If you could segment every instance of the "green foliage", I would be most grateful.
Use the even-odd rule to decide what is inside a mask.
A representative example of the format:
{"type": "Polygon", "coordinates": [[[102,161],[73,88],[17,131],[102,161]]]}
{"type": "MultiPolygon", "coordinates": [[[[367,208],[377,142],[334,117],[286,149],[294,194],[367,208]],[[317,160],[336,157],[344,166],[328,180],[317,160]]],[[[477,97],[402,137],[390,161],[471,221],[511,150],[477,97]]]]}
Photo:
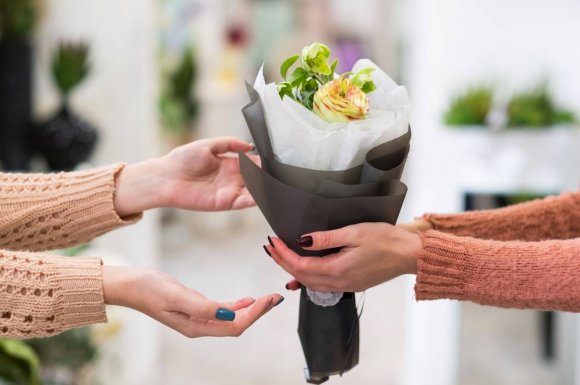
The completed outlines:
{"type": "Polygon", "coordinates": [[[197,116],[199,105],[193,94],[193,89],[197,79],[197,66],[192,49],[188,48],[183,52],[178,65],[164,76],[160,101],[160,112],[162,124],[165,128],[175,133],[181,132],[187,128],[197,116]]]}
{"type": "Polygon", "coordinates": [[[37,8],[36,0],[0,0],[0,42],[16,42],[28,41],[31,37],[36,23],[37,13],[37,8]]]}
{"type": "Polygon", "coordinates": [[[485,125],[486,121],[486,117],[491,108],[492,102],[492,88],[485,86],[479,86],[468,89],[465,93],[459,95],[453,99],[449,108],[445,114],[444,120],[446,124],[451,126],[474,125],[485,125]]]}
{"type": "Polygon", "coordinates": [[[571,123],[575,122],[575,118],[572,112],[556,108],[553,99],[545,85],[533,89],[519,93],[512,98],[508,105],[508,126],[513,127],[544,127],[559,123],[571,123]]]}
{"type": "MultiPolygon", "coordinates": [[[[282,64],[280,68],[280,75],[284,81],[277,85],[278,92],[281,98],[288,97],[293,99],[300,103],[309,110],[313,110],[313,102],[314,94],[325,84],[333,80],[336,68],[339,62],[335,58],[329,65],[330,50],[326,45],[316,42],[303,48],[301,55],[294,55],[286,59],[282,64]],[[295,65],[294,69],[288,76],[289,70],[295,65]]],[[[350,71],[339,76],[342,77],[352,77],[352,81],[355,86],[360,88],[363,92],[368,93],[374,91],[376,87],[370,76],[374,68],[365,68],[353,75],[350,71]]]]}
{"type": "Polygon", "coordinates": [[[91,327],[84,327],[66,331],[55,336],[28,340],[29,344],[39,357],[43,366],[64,367],[74,371],[79,369],[95,360],[99,351],[91,338],[91,327]]]}
{"type": "Polygon", "coordinates": [[[63,97],[67,98],[71,91],[86,78],[90,70],[88,61],[89,49],[89,45],[83,42],[75,43],[67,43],[61,42],[54,56],[52,64],[52,69],[54,80],[63,97]]]}
{"type": "Polygon", "coordinates": [[[35,352],[25,342],[16,340],[0,340],[0,383],[7,385],[41,385],[40,377],[39,360],[35,352]]]}

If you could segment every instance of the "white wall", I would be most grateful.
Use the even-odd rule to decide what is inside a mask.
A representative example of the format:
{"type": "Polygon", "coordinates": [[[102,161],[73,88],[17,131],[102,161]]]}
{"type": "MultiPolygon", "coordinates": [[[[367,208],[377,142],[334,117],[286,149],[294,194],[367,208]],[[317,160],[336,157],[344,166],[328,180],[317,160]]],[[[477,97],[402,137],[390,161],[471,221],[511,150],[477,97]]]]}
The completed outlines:
{"type": "MultiPolygon", "coordinates": [[[[457,175],[461,160],[453,158],[451,145],[461,146],[461,141],[446,142],[449,133],[441,125],[442,114],[450,98],[455,92],[482,81],[497,85],[503,95],[547,78],[560,104],[580,113],[580,52],[577,48],[577,40],[580,35],[580,2],[572,0],[557,0],[548,2],[539,0],[441,0],[437,1],[415,0],[400,3],[406,16],[402,25],[407,37],[406,79],[412,102],[413,145],[406,174],[406,180],[410,187],[402,219],[409,219],[424,212],[438,212],[459,211],[462,205],[457,175]]],[[[404,382],[408,384],[422,384],[427,378],[430,384],[451,384],[457,381],[458,351],[455,347],[458,343],[459,308],[457,303],[441,302],[430,304],[416,304],[409,300],[409,323],[416,328],[408,333],[407,360],[404,382]]],[[[580,169],[563,184],[570,189],[570,179],[580,180],[580,169]]]]}
{"type": "MultiPolygon", "coordinates": [[[[43,116],[52,113],[58,104],[54,87],[49,76],[51,53],[59,40],[86,39],[91,45],[92,72],[89,79],[74,93],[72,105],[75,110],[98,127],[100,137],[93,164],[108,164],[121,161],[132,162],[148,158],[157,153],[157,76],[155,22],[155,0],[46,0],[43,7],[45,11],[37,36],[36,101],[38,115],[43,116]]],[[[118,312],[113,311],[113,318],[122,317],[122,328],[115,345],[117,349],[112,354],[117,362],[103,378],[103,383],[130,385],[157,384],[155,376],[159,342],[156,323],[145,317],[130,311],[118,312]]],[[[122,256],[128,264],[144,266],[156,266],[159,255],[158,226],[155,213],[146,215],[139,224],[104,236],[96,242],[100,250],[122,256]]]]}

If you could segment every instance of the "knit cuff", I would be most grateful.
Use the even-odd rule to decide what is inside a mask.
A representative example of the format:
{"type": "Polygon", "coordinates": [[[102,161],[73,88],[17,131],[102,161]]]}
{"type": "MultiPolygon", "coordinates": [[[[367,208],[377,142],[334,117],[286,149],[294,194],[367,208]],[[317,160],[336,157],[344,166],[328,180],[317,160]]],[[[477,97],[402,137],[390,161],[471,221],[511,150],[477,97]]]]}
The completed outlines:
{"type": "Polygon", "coordinates": [[[135,223],[142,218],[142,213],[135,214],[124,218],[120,218],[115,209],[114,203],[116,178],[126,164],[121,163],[89,170],[70,173],[67,175],[65,183],[67,188],[74,192],[74,196],[72,199],[75,203],[70,202],[71,197],[65,193],[63,198],[69,203],[76,204],[76,211],[80,214],[78,219],[83,229],[97,233],[102,233],[114,228],[135,223]]]}
{"type": "Polygon", "coordinates": [[[54,289],[56,312],[54,325],[57,329],[55,333],[68,329],[96,323],[102,323],[107,322],[104,300],[104,295],[102,283],[102,263],[100,258],[90,257],[60,257],[54,256],[49,259],[51,265],[47,270],[49,279],[54,281],[56,289],[54,289]]]}
{"type": "Polygon", "coordinates": [[[417,275],[415,288],[416,300],[429,300],[446,298],[451,299],[463,299],[465,292],[465,260],[468,252],[462,239],[437,231],[431,230],[422,234],[422,248],[418,257],[417,266],[417,275]]]}
{"type": "Polygon", "coordinates": [[[481,221],[482,218],[478,218],[477,216],[469,215],[474,213],[450,214],[435,214],[427,213],[422,216],[422,218],[431,224],[433,230],[435,230],[447,233],[458,234],[469,233],[470,228],[475,224],[481,221]]]}

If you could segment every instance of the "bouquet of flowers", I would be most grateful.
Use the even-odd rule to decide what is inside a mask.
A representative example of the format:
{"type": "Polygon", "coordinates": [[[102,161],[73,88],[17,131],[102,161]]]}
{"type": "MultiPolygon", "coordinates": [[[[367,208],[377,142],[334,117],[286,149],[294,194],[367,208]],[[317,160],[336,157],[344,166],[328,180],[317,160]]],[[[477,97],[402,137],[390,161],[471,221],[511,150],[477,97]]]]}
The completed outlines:
{"type": "MultiPolygon", "coordinates": [[[[240,154],[241,169],[245,183],[274,232],[296,252],[305,257],[321,257],[336,250],[321,252],[302,250],[294,241],[305,233],[328,230],[362,222],[396,222],[407,188],[400,180],[410,143],[409,102],[405,88],[398,85],[368,59],[359,60],[350,72],[336,75],[337,59],[329,63],[330,51],[325,44],[315,43],[303,49],[302,53],[288,58],[281,66],[282,84],[266,84],[261,69],[253,87],[247,85],[251,101],[242,110],[262,162],[261,169],[244,154],[240,154]]],[[[307,364],[306,378],[309,383],[323,383],[331,375],[343,373],[358,364],[359,325],[354,293],[318,293],[302,288],[298,330],[307,364]]]]}

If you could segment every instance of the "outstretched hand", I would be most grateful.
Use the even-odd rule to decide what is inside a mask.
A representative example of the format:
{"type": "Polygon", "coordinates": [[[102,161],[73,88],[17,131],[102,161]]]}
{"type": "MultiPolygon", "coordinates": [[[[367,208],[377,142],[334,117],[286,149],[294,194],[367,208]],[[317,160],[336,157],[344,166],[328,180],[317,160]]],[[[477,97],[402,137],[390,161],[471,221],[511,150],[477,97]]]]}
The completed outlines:
{"type": "MultiPolygon", "coordinates": [[[[230,137],[220,137],[195,141],[179,147],[162,157],[126,166],[117,178],[115,200],[116,211],[122,217],[157,207],[172,207],[200,211],[218,211],[238,209],[254,206],[255,203],[245,186],[240,172],[239,159],[235,153],[252,151],[253,147],[250,143],[230,137]]],[[[253,157],[256,162],[258,157],[253,157]]]]}
{"type": "Polygon", "coordinates": [[[247,297],[233,302],[218,302],[206,298],[200,293],[184,286],[177,280],[171,276],[155,270],[104,266],[103,271],[103,285],[106,304],[118,305],[132,308],[145,314],[188,337],[192,338],[204,336],[239,336],[262,316],[282,301],[283,297],[278,294],[271,294],[255,299],[247,297]]]}

